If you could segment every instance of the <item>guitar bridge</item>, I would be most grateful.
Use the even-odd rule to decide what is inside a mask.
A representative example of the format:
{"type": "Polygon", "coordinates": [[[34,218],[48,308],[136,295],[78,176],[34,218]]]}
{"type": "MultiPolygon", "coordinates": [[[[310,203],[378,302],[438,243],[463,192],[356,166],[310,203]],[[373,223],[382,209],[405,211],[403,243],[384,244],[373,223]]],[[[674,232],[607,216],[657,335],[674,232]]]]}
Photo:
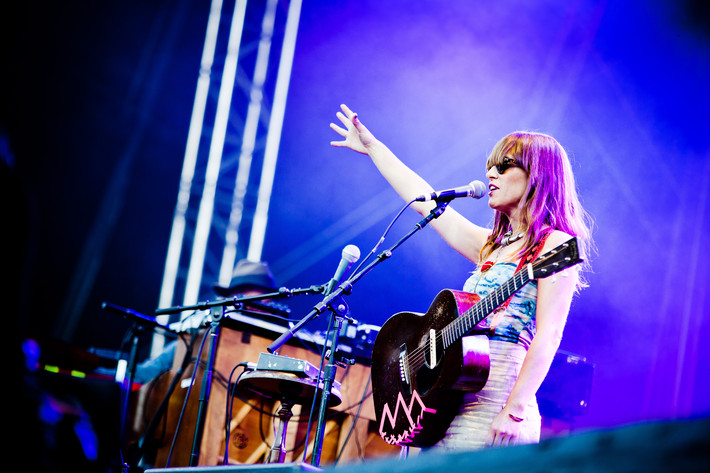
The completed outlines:
{"type": "Polygon", "coordinates": [[[430,364],[432,368],[436,366],[438,362],[436,346],[436,332],[434,329],[430,329],[429,340],[430,364]]]}

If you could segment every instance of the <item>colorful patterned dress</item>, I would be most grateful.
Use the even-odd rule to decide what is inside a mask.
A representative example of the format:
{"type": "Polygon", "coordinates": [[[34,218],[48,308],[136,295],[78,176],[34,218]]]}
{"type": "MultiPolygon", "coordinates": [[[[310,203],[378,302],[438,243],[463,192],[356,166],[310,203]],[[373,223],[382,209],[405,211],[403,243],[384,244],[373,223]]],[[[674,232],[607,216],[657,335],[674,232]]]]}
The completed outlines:
{"type": "MultiPolygon", "coordinates": [[[[519,290],[510,300],[506,308],[501,307],[481,322],[478,327],[487,329],[490,334],[490,372],[488,381],[482,390],[476,393],[466,393],[458,414],[451,423],[443,439],[429,450],[435,451],[464,450],[474,450],[484,448],[490,425],[495,417],[502,409],[518,376],[529,346],[535,333],[535,322],[537,291],[537,281],[532,281],[519,290]]],[[[495,264],[484,272],[478,270],[471,275],[464,285],[463,290],[477,294],[483,298],[513,276],[518,263],[503,262],[495,264]]],[[[539,441],[541,424],[541,420],[536,400],[532,400],[525,412],[525,419],[521,424],[519,443],[535,443],[539,441]]]]}

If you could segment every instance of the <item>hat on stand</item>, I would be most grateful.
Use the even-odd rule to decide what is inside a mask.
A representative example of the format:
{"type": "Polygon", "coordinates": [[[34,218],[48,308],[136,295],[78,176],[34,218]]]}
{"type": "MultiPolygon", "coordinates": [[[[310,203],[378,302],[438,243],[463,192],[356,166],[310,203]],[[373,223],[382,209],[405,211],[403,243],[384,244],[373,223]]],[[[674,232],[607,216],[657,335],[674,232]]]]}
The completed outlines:
{"type": "Polygon", "coordinates": [[[263,289],[269,291],[277,291],[276,283],[267,263],[263,262],[256,262],[243,259],[237,263],[233,272],[231,282],[226,286],[215,284],[213,287],[215,293],[220,296],[227,297],[238,290],[246,290],[252,288],[263,289]]]}

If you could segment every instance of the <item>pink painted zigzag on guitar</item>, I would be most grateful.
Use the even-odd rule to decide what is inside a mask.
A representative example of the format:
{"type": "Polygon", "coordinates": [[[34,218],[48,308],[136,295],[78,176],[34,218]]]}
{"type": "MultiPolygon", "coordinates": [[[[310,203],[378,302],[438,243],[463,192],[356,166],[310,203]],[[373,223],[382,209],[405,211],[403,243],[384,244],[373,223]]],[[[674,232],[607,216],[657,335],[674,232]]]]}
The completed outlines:
{"type": "Polygon", "coordinates": [[[394,412],[392,413],[388,404],[384,405],[383,411],[380,424],[380,436],[388,443],[394,445],[411,442],[412,437],[422,429],[420,422],[425,413],[436,413],[436,409],[427,408],[416,391],[414,390],[408,407],[401,392],[398,395],[394,412]],[[409,423],[409,428],[404,430],[400,435],[387,435],[384,429],[385,421],[389,420],[390,427],[395,427],[400,408],[400,406],[409,423]],[[416,420],[412,417],[413,409],[418,406],[420,411],[416,416],[416,420]],[[415,400],[417,404],[415,407],[415,400]]]}

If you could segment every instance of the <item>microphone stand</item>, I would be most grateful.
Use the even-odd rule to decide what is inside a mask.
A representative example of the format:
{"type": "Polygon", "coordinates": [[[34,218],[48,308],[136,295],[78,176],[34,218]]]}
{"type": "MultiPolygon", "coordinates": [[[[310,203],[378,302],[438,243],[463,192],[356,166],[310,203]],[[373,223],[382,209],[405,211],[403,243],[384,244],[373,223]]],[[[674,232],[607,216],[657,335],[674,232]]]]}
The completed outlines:
{"type": "Polygon", "coordinates": [[[234,305],[239,308],[240,304],[248,302],[281,298],[287,298],[295,295],[312,294],[318,294],[323,292],[323,286],[314,285],[307,288],[291,289],[283,287],[276,292],[249,296],[220,299],[213,301],[198,302],[197,304],[184,306],[177,306],[155,310],[155,315],[167,315],[191,310],[195,311],[227,306],[234,305]]]}
{"type": "Polygon", "coordinates": [[[148,425],[136,444],[135,449],[131,454],[128,472],[134,471],[137,473],[143,471],[138,466],[146,454],[145,451],[148,447],[155,448],[153,435],[157,429],[162,418],[169,406],[169,400],[189,365],[192,351],[196,338],[191,336],[191,342],[188,346],[179,369],[172,379],[166,393],[148,425]]]}
{"type": "Polygon", "coordinates": [[[215,357],[221,322],[224,317],[224,307],[233,305],[239,309],[246,302],[289,297],[294,295],[323,293],[323,286],[312,286],[304,289],[293,289],[281,288],[276,292],[259,295],[239,297],[202,302],[188,306],[178,306],[155,310],[156,315],[166,315],[191,310],[210,310],[211,320],[210,343],[209,347],[207,365],[204,370],[195,428],[189,466],[197,466],[199,459],[199,452],[204,430],[204,421],[206,417],[211,387],[211,383],[214,372],[215,357]]]}
{"type": "Polygon", "coordinates": [[[320,393],[321,395],[315,440],[311,463],[315,467],[319,467],[323,439],[326,408],[337,369],[335,358],[335,352],[337,348],[338,336],[342,322],[342,318],[348,315],[348,307],[342,296],[350,294],[355,283],[371,271],[375,266],[391,257],[394,251],[418,231],[422,229],[434,219],[439,217],[445,210],[451,199],[441,200],[428,215],[416,224],[414,228],[388,249],[383,251],[370,264],[341,284],[316,305],[311,312],[300,321],[291,329],[285,332],[267,348],[270,353],[274,353],[291,338],[305,325],[327,309],[331,311],[331,317],[336,317],[332,325],[330,354],[328,362],[323,371],[323,388],[320,393]]]}
{"type": "Polygon", "coordinates": [[[123,381],[123,397],[122,401],[119,438],[121,442],[125,441],[126,430],[126,423],[130,398],[130,394],[133,386],[137,363],[137,353],[140,336],[146,327],[154,330],[159,329],[175,334],[178,333],[173,330],[157,322],[155,318],[142,314],[131,309],[124,308],[120,306],[106,302],[102,302],[102,308],[108,311],[121,315],[125,318],[134,322],[131,332],[131,347],[128,362],[127,377],[123,381]]]}

